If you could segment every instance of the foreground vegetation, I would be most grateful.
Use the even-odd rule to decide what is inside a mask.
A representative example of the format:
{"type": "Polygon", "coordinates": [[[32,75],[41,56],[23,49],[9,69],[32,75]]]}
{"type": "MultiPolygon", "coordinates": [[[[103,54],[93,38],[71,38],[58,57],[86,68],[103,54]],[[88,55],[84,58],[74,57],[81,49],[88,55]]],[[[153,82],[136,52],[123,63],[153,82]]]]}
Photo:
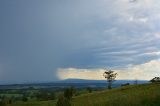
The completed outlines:
{"type": "MultiPolygon", "coordinates": [[[[154,83],[152,84],[133,85],[131,85],[122,87],[109,90],[99,91],[91,93],[86,93],[79,96],[75,96],[70,100],[72,106],[160,106],[160,83],[154,83]]],[[[20,102],[16,102],[6,106],[56,106],[56,104],[57,100],[52,100],[48,101],[36,101],[20,102]]]]}
{"type": "Polygon", "coordinates": [[[155,83],[157,84],[152,84],[136,85],[132,85],[116,89],[111,90],[109,91],[107,90],[102,92],[98,92],[93,94],[84,95],[73,99],[72,104],[74,106],[109,106],[160,106],[160,83],[155,83]]]}

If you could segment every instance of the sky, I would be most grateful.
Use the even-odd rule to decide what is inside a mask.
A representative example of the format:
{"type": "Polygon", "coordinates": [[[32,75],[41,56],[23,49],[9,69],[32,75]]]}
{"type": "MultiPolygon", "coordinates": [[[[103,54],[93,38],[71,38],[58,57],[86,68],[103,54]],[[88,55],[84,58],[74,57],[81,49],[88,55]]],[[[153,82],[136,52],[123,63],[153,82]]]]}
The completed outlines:
{"type": "Polygon", "coordinates": [[[105,68],[113,70],[118,73],[117,79],[143,79],[148,80],[156,76],[160,76],[160,13],[159,15],[160,7],[160,1],[156,0],[0,0],[0,84],[9,83],[17,83],[40,82],[53,81],[71,78],[90,79],[105,79],[102,77],[105,68]]]}

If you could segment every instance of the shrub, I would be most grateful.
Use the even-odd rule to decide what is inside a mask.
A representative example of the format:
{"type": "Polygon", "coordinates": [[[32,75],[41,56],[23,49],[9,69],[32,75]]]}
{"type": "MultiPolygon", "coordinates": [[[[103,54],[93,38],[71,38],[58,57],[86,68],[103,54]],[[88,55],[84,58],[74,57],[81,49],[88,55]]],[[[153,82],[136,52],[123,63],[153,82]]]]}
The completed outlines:
{"type": "Polygon", "coordinates": [[[69,100],[70,99],[65,98],[64,96],[60,96],[58,99],[56,106],[71,106],[71,104],[69,100]]]}
{"type": "Polygon", "coordinates": [[[87,87],[87,91],[90,93],[92,93],[92,88],[91,87],[87,87]]]}
{"type": "Polygon", "coordinates": [[[53,92],[52,91],[49,95],[49,99],[52,100],[56,99],[55,98],[55,93],[53,92]]]}
{"type": "Polygon", "coordinates": [[[0,106],[6,106],[7,104],[11,104],[11,99],[7,98],[8,97],[3,97],[0,101],[0,106]]]}
{"type": "Polygon", "coordinates": [[[45,100],[49,100],[49,93],[45,91],[39,91],[39,92],[36,96],[38,100],[42,101],[45,100]]]}
{"type": "Polygon", "coordinates": [[[64,91],[64,97],[70,100],[71,99],[74,94],[75,96],[76,91],[74,87],[69,87],[71,88],[66,88],[64,91]]]}
{"type": "Polygon", "coordinates": [[[68,99],[71,99],[72,97],[72,93],[70,88],[68,88],[64,90],[64,97],[68,99]]]}
{"type": "Polygon", "coordinates": [[[27,102],[28,100],[28,98],[24,96],[23,95],[22,100],[23,102],[27,102]]]}

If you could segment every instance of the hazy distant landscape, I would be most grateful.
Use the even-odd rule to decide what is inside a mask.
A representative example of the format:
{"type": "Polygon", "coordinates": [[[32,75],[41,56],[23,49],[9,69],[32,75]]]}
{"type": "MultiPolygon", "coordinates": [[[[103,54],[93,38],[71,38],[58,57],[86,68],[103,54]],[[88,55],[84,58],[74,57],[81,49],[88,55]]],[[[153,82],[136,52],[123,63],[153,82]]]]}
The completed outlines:
{"type": "MultiPolygon", "coordinates": [[[[106,97],[104,95],[102,92],[113,92],[116,90],[117,93],[127,89],[127,87],[132,90],[131,88],[135,89],[134,86],[137,89],[142,89],[136,87],[142,86],[143,88],[143,85],[142,84],[150,86],[149,81],[141,80],[135,82],[135,80],[119,80],[115,81],[112,85],[113,91],[108,91],[107,88],[106,80],[94,80],[74,79],[67,79],[65,80],[57,81],[48,83],[44,83],[24,84],[18,84],[4,85],[0,85],[0,101],[0,106],[28,106],[26,105],[33,106],[37,106],[35,105],[44,106],[57,106],[57,100],[61,94],[62,96],[63,94],[67,88],[74,87],[75,90],[74,95],[71,101],[71,104],[73,104],[77,106],[81,106],[82,105],[80,101],[77,99],[75,98],[80,98],[85,100],[85,95],[87,96],[91,96],[91,97],[88,102],[87,100],[86,106],[91,106],[94,104],[96,105],[97,103],[105,106],[105,103],[97,102],[92,102],[90,105],[89,101],[92,101],[93,97],[89,94],[98,95],[95,97],[101,98],[108,98],[106,93],[106,97]],[[129,84],[126,88],[121,86],[123,85],[121,84],[126,84],[127,83],[131,84],[129,87],[129,84]],[[101,95],[102,93],[103,95],[103,96],[101,95]]],[[[102,99],[103,102],[106,102],[104,101],[106,100],[102,99]]],[[[69,106],[62,104],[65,106],[69,106]]]]}
{"type": "MultiPolygon", "coordinates": [[[[158,83],[150,84],[152,83],[141,82],[146,84],[134,84],[122,87],[123,86],[119,86],[111,90],[107,90],[106,87],[101,88],[101,86],[91,87],[91,93],[87,88],[88,84],[84,86],[79,88],[76,88],[76,92],[71,101],[71,106],[83,106],[81,105],[90,106],[109,106],[128,106],[128,104],[132,106],[159,106],[160,104],[159,100],[160,94],[160,84],[158,83]]],[[[40,88],[33,88],[34,84],[30,84],[32,85],[24,85],[29,87],[27,88],[22,88],[18,86],[16,87],[19,89],[0,89],[0,96],[1,98],[5,96],[5,98],[6,104],[2,104],[0,101],[0,106],[57,106],[57,100],[59,96],[57,95],[62,95],[64,90],[69,86],[62,88],[62,87],[53,88],[48,87],[40,88]]],[[[60,106],[69,106],[64,104],[60,106]]],[[[76,84],[79,86],[79,84],[75,83],[76,84]]],[[[83,84],[85,83],[81,83],[80,85],[83,84]]],[[[65,83],[60,83],[63,84],[65,83]]]]}
{"type": "MultiPolygon", "coordinates": [[[[93,80],[77,79],[67,79],[65,80],[58,81],[45,83],[40,83],[24,84],[14,84],[4,85],[0,85],[0,89],[27,89],[31,87],[38,89],[43,88],[50,88],[54,89],[65,88],[73,86],[77,88],[84,88],[88,87],[97,88],[106,88],[107,84],[106,86],[107,81],[105,80],[93,80]]],[[[113,85],[114,88],[120,87],[122,83],[123,84],[127,83],[134,84],[135,82],[135,80],[118,80],[114,82],[113,85]]],[[[150,83],[146,80],[140,80],[139,79],[138,84],[150,83]]]]}

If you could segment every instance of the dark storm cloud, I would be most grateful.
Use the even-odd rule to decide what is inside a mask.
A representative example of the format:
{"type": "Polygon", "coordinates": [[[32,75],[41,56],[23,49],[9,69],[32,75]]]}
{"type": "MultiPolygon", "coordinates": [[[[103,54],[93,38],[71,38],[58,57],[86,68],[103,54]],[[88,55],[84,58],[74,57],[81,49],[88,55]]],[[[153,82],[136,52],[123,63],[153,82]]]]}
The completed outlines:
{"type": "Polygon", "coordinates": [[[59,68],[74,67],[82,68],[95,67],[114,67],[118,66],[121,67],[126,66],[129,64],[140,64],[158,58],[160,49],[160,38],[158,29],[159,25],[157,22],[159,21],[159,2],[154,0],[150,1],[146,0],[142,1],[137,0],[133,3],[131,3],[127,0],[114,0],[116,1],[108,0],[109,1],[102,0],[98,1],[96,0],[88,1],[84,0],[78,1],[71,0],[67,1],[64,0],[60,1],[57,0],[53,1],[49,0],[45,1],[39,0],[13,0],[15,1],[7,0],[1,0],[0,3],[0,65],[0,82],[7,83],[41,81],[48,81],[57,80],[56,70],[59,68]]]}

